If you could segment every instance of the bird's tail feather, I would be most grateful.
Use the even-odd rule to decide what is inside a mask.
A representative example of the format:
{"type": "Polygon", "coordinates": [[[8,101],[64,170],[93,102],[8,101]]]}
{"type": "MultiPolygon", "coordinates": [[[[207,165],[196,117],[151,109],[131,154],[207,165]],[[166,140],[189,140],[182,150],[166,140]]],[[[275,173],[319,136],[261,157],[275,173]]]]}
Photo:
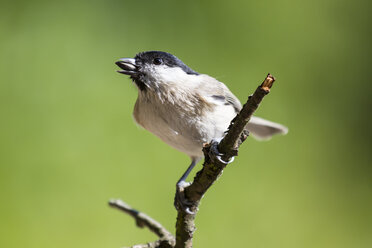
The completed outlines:
{"type": "Polygon", "coordinates": [[[266,140],[270,139],[273,135],[277,134],[281,134],[284,135],[288,133],[288,128],[280,124],[269,121],[258,117],[252,116],[249,122],[246,127],[246,128],[253,136],[254,137],[259,140],[266,140]]]}

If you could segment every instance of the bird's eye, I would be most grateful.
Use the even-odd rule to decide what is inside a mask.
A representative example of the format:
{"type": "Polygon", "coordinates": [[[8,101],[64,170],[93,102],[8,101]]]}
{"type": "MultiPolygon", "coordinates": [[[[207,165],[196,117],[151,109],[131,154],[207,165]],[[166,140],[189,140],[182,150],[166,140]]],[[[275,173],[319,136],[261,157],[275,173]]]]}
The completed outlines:
{"type": "Polygon", "coordinates": [[[163,63],[163,60],[160,58],[155,58],[153,61],[153,62],[155,65],[159,65],[163,63]]]}

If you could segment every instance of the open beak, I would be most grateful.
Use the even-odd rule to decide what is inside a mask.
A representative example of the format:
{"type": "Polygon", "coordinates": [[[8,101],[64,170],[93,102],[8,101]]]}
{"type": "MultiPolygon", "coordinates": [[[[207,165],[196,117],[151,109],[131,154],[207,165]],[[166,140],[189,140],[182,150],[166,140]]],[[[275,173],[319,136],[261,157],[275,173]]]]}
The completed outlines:
{"type": "Polygon", "coordinates": [[[131,58],[122,58],[118,60],[120,61],[115,62],[117,63],[115,64],[121,68],[121,70],[117,70],[117,72],[128,75],[133,75],[137,73],[138,72],[135,59],[131,58]]]}

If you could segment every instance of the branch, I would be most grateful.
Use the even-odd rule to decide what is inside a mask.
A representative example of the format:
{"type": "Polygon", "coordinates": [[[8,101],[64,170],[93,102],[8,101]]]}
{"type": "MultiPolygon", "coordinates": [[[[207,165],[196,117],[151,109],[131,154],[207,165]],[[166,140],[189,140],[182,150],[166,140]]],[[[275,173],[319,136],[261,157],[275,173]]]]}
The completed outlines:
{"type": "Polygon", "coordinates": [[[276,79],[270,74],[268,74],[264,81],[256,90],[253,95],[249,96],[247,103],[243,107],[241,111],[238,114],[232,121],[225,136],[221,141],[218,147],[219,151],[224,155],[223,160],[228,161],[232,157],[237,155],[238,149],[242,142],[248,137],[248,133],[243,133],[245,130],[244,129],[251,117],[258,107],[263,98],[269,93],[272,86],[276,79]]]}
{"type": "Polygon", "coordinates": [[[146,247],[150,248],[154,247],[173,247],[175,238],[171,233],[167,230],[158,222],[147,215],[134,209],[126,203],[121,200],[110,200],[109,205],[114,208],[118,209],[126,213],[134,218],[138,227],[142,228],[146,227],[158,236],[160,240],[148,244],[132,246],[134,248],[146,247]]]}
{"type": "MultiPolygon", "coordinates": [[[[215,152],[213,152],[212,146],[217,144],[206,144],[203,149],[205,157],[205,159],[202,170],[197,173],[192,184],[185,189],[184,193],[186,198],[192,204],[191,211],[195,214],[191,214],[178,209],[178,213],[176,227],[176,248],[192,248],[192,240],[195,229],[194,219],[201,199],[212,184],[218,179],[226,165],[226,164],[217,159],[215,152]]],[[[256,90],[253,95],[249,97],[247,103],[245,104],[240,112],[232,121],[225,136],[218,145],[218,150],[223,154],[222,159],[229,162],[231,158],[237,155],[238,149],[248,136],[248,132],[244,129],[246,125],[264,97],[269,93],[275,79],[272,75],[268,74],[264,81],[256,90]]]]}

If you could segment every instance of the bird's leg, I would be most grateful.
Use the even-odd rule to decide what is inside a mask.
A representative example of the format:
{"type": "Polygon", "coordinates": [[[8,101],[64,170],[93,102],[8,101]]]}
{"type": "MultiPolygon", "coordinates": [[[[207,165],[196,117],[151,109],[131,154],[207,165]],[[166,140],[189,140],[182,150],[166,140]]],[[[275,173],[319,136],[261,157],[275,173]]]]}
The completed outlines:
{"type": "Polygon", "coordinates": [[[190,173],[198,161],[197,159],[192,159],[192,161],[190,165],[182,176],[178,181],[176,185],[176,192],[174,204],[177,210],[181,209],[187,213],[190,214],[195,214],[189,209],[193,205],[185,198],[184,189],[190,185],[190,183],[185,181],[190,173]]]}
{"type": "Polygon", "coordinates": [[[223,154],[219,152],[218,147],[218,145],[222,138],[219,140],[212,140],[211,143],[211,150],[215,155],[216,158],[222,163],[227,165],[228,164],[233,162],[235,157],[233,157],[228,161],[224,161],[221,157],[223,154]]]}

